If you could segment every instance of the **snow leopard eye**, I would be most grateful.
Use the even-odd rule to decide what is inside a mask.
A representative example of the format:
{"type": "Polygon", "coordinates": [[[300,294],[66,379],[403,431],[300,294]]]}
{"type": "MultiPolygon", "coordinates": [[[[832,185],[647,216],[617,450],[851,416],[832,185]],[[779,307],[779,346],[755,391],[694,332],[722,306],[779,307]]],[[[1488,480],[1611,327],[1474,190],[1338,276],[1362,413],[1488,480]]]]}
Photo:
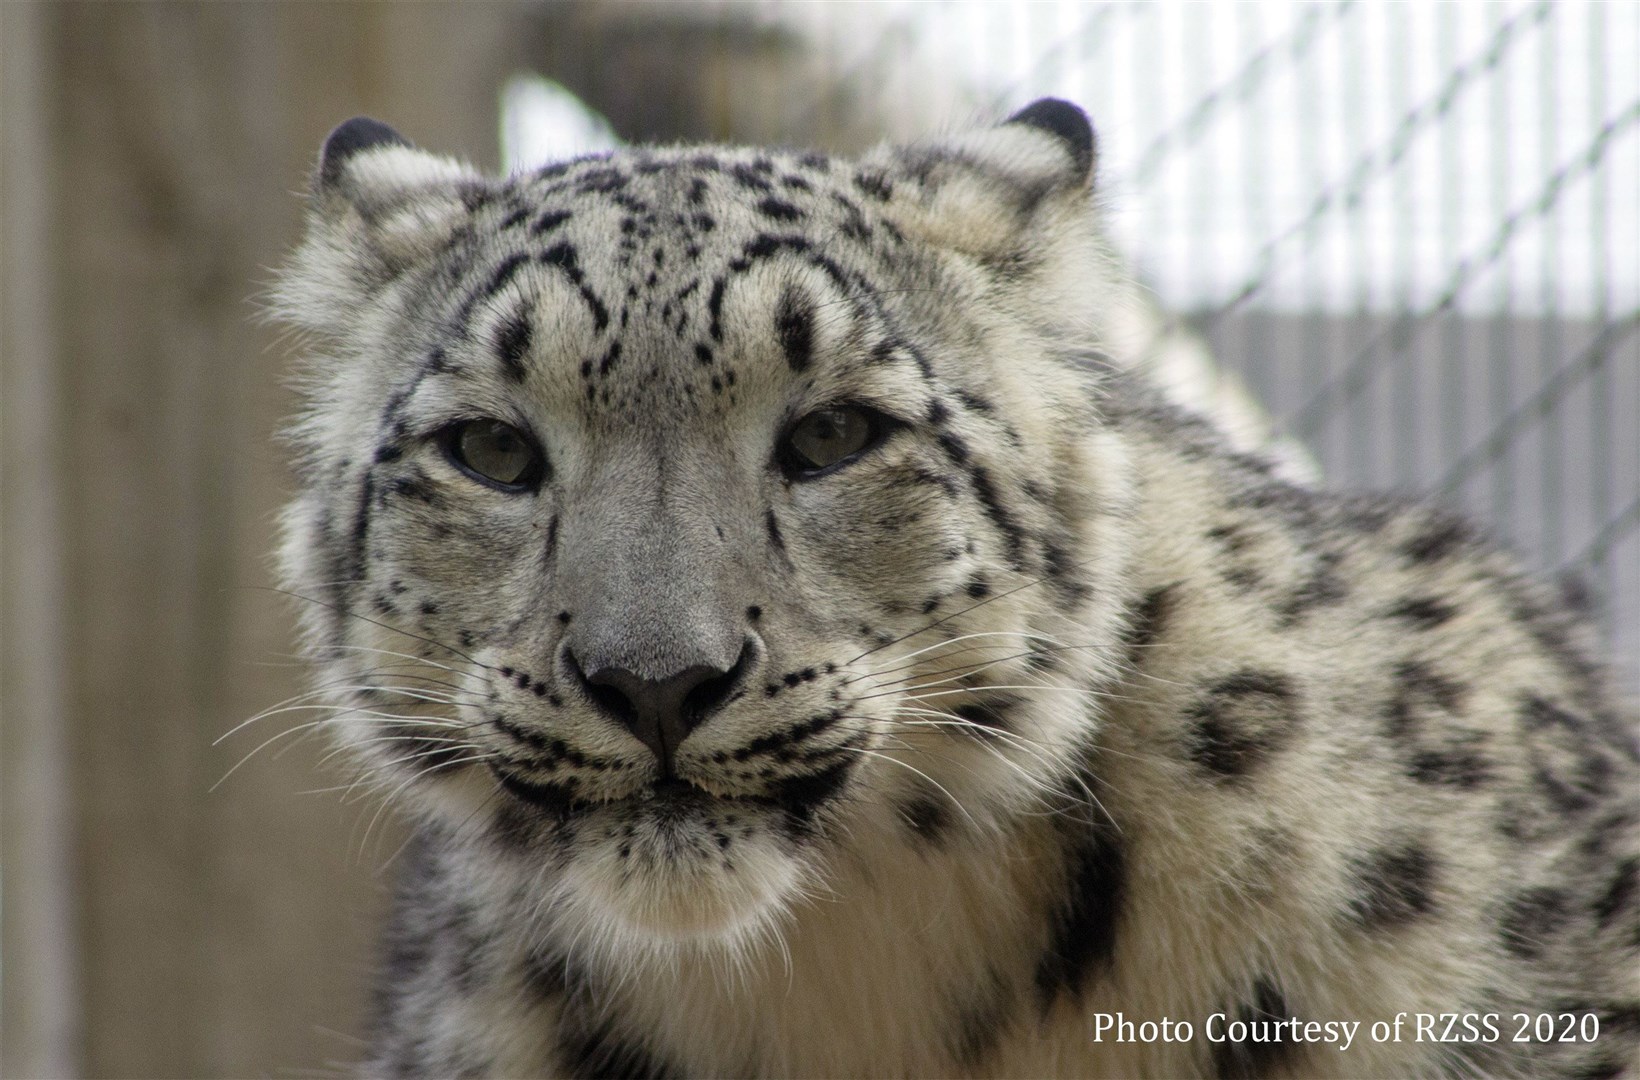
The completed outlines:
{"type": "Polygon", "coordinates": [[[821,475],[852,460],[880,442],[890,426],[886,418],[873,410],[857,405],[838,405],[817,410],[798,420],[787,433],[779,449],[779,463],[790,477],[803,478],[821,475]]]}
{"type": "Polygon", "coordinates": [[[458,422],[445,428],[440,436],[446,456],[464,473],[481,482],[508,492],[520,492],[532,489],[539,483],[544,471],[543,458],[531,440],[512,426],[494,419],[479,419],[458,422]]]}

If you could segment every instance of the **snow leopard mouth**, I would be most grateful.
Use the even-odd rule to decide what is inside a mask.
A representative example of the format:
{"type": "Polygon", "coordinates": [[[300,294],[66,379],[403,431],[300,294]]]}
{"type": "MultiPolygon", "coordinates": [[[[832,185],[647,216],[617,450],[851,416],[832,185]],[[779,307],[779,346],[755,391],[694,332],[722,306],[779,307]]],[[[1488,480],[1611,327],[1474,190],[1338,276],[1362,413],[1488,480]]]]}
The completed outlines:
{"type": "Polygon", "coordinates": [[[770,794],[717,794],[678,776],[662,777],[627,795],[611,797],[588,797],[581,794],[576,781],[546,781],[529,779],[512,772],[494,770],[499,783],[512,797],[562,822],[597,811],[622,811],[658,821],[679,820],[702,816],[714,810],[728,807],[774,811],[784,816],[790,827],[807,832],[820,809],[836,800],[846,784],[852,766],[846,760],[814,773],[794,775],[776,783],[770,794]]]}
{"type": "Polygon", "coordinates": [[[561,782],[528,779],[515,773],[496,770],[496,777],[501,786],[512,796],[553,816],[567,817],[603,807],[641,807],[663,815],[676,814],[722,802],[739,802],[748,800],[715,796],[678,777],[661,778],[628,795],[611,797],[584,797],[579,792],[579,785],[573,780],[561,782]]]}

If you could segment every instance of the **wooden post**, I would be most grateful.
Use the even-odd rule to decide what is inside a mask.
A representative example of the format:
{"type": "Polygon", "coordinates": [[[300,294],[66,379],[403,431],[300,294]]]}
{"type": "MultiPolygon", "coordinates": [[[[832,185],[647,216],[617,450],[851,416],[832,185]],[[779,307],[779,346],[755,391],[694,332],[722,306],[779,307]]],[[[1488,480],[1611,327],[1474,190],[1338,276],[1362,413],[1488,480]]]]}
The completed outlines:
{"type": "Polygon", "coordinates": [[[56,232],[46,14],[38,4],[0,4],[0,531],[0,859],[0,962],[5,965],[0,984],[0,1075],[61,1078],[79,1073],[78,963],[73,922],[73,882],[68,860],[72,845],[65,648],[64,461],[51,448],[63,446],[62,375],[57,347],[56,232]]]}
{"type": "Polygon", "coordinates": [[[375,809],[302,792],[336,783],[339,773],[319,768],[323,739],[274,744],[213,793],[210,788],[255,744],[305,717],[276,717],[215,748],[211,742],[241,720],[301,689],[287,602],[269,591],[275,513],[289,486],[274,430],[292,408],[277,331],[257,323],[256,295],[299,235],[306,173],[328,128],[354,113],[375,113],[429,145],[495,165],[498,95],[514,41],[514,5],[2,4],[4,23],[4,577],[4,1074],[265,1075],[352,1061],[375,940],[375,908],[389,876],[375,872],[397,846],[389,830],[361,849],[361,831],[375,809]]]}

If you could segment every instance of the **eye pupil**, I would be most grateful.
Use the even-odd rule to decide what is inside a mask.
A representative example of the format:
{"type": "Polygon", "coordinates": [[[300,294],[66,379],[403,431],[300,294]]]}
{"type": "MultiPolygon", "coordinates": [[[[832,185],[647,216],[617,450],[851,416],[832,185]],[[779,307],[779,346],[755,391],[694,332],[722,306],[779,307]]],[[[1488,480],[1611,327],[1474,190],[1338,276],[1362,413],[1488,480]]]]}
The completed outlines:
{"type": "Polygon", "coordinates": [[[525,488],[533,483],[540,468],[540,457],[529,442],[516,429],[500,421],[487,419],[466,421],[455,426],[448,444],[449,453],[458,465],[471,474],[505,488],[525,488]]]}

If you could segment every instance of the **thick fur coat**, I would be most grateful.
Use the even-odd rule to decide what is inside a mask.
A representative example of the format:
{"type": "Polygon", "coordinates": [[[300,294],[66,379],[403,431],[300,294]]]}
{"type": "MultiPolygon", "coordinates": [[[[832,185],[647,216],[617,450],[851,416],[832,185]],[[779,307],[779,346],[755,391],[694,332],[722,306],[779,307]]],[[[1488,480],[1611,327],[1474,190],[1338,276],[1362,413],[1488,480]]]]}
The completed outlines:
{"type": "Polygon", "coordinates": [[[1096,348],[1113,284],[1093,198],[1094,138],[1075,106],[1042,100],[1000,126],[854,159],[723,147],[633,149],[496,180],[416,149],[383,124],[355,119],[332,133],[315,179],[309,235],[281,280],[277,308],[311,343],[283,561],[342,744],[416,829],[387,942],[368,1072],[391,1075],[749,1076],[1468,1075],[1613,1077],[1635,1069],[1640,1036],[1640,750],[1606,693],[1585,627],[1463,523],[1429,508],[1295,487],[1107,362],[1096,348]]]}

